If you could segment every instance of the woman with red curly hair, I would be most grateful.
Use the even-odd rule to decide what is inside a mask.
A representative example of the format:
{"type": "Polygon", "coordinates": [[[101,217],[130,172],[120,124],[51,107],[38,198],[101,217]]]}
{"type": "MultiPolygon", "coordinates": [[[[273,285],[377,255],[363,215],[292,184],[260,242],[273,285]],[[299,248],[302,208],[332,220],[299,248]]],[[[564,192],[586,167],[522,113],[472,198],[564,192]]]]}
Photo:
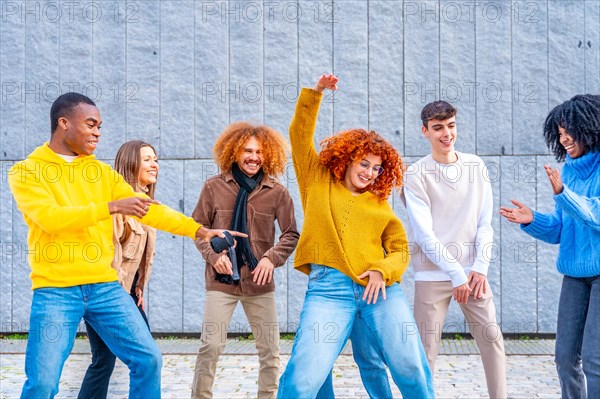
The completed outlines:
{"type": "Polygon", "coordinates": [[[394,381],[405,398],[430,398],[434,396],[431,374],[408,301],[399,284],[410,260],[408,242],[404,228],[387,201],[392,189],[402,184],[403,165],[397,151],[378,134],[358,129],[343,132],[321,142],[322,150],[318,155],[313,141],[319,107],[324,89],[336,90],[338,79],[332,75],[323,75],[312,89],[302,89],[290,128],[292,152],[305,220],[295,256],[295,268],[309,275],[309,283],[291,356],[285,371],[281,377],[278,398],[315,398],[351,334],[363,333],[376,343],[375,347],[388,366],[394,381]]]}

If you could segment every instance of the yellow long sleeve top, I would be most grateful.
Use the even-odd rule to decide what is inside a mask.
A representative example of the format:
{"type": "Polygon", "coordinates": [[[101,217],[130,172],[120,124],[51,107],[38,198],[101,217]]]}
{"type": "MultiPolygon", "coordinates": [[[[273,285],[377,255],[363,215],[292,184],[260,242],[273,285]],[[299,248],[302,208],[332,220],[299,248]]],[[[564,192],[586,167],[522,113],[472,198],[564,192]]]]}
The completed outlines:
{"type": "MultiPolygon", "coordinates": [[[[113,234],[113,224],[107,202],[145,194],[135,193],[132,187],[109,165],[95,159],[95,155],[78,157],[72,162],[67,162],[57,154],[46,143],[36,149],[24,160],[13,165],[7,178],[18,208],[23,214],[25,222],[29,228],[28,235],[28,259],[31,269],[32,288],[51,287],[66,287],[78,285],[117,281],[117,273],[111,266],[114,257],[113,234]]],[[[141,220],[144,224],[179,235],[195,238],[195,232],[202,226],[192,219],[163,205],[153,204],[141,220]]]]}
{"type": "Polygon", "coordinates": [[[311,263],[322,264],[336,269],[345,274],[358,284],[366,285],[368,281],[357,278],[368,269],[381,272],[387,285],[400,282],[410,260],[407,237],[401,221],[397,218],[389,203],[368,192],[355,196],[321,164],[314,143],[314,135],[322,94],[310,89],[303,88],[299,97],[290,127],[290,139],[292,147],[292,155],[301,197],[301,201],[304,212],[304,223],[296,251],[294,267],[305,273],[309,273],[311,263]]]}

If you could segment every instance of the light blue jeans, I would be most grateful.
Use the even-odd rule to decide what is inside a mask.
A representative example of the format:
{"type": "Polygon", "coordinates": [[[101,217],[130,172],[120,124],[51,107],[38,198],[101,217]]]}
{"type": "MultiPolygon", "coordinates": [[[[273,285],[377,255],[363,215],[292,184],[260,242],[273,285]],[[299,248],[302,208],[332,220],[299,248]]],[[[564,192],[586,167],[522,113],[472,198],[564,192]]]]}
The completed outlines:
{"type": "MultiPolygon", "coordinates": [[[[380,348],[375,348],[374,345],[376,338],[364,322],[361,317],[356,317],[352,329],[350,337],[353,353],[353,357],[359,368],[362,382],[368,394],[370,399],[391,399],[393,398],[385,365],[381,359],[384,358],[380,348]]],[[[332,399],[335,397],[331,372],[317,394],[316,399],[332,399]]]]}
{"type": "Polygon", "coordinates": [[[564,275],[560,296],[556,339],[555,358],[563,399],[571,399],[600,398],[600,276],[585,278],[575,278],[564,275]]]}
{"type": "Polygon", "coordinates": [[[433,381],[415,322],[408,302],[400,286],[396,284],[386,288],[387,300],[379,299],[376,304],[367,305],[362,299],[365,287],[355,283],[347,276],[335,269],[320,265],[313,265],[297,332],[290,359],[280,380],[278,398],[282,399],[315,398],[331,371],[335,361],[349,338],[355,319],[359,318],[369,330],[381,351],[382,358],[389,367],[392,377],[405,399],[412,398],[424,399],[434,397],[433,381]]]}
{"type": "Polygon", "coordinates": [[[130,384],[129,399],[140,398],[149,399],[160,398],[160,377],[162,362],[161,354],[142,317],[131,298],[117,282],[111,282],[60,288],[41,288],[34,290],[31,309],[29,337],[26,352],[25,366],[26,380],[21,395],[22,399],[37,398],[53,398],[58,392],[59,382],[64,364],[72,349],[79,323],[83,317],[95,330],[113,353],[130,368],[130,384]]]}

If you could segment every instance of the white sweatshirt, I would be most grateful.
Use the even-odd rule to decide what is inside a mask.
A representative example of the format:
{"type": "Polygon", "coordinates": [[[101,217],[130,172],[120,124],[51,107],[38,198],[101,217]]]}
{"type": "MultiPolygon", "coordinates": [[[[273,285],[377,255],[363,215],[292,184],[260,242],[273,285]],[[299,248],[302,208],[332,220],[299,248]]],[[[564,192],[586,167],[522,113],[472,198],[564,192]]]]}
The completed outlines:
{"type": "Polygon", "coordinates": [[[475,155],[458,153],[458,161],[450,164],[439,164],[429,155],[414,163],[406,172],[404,191],[404,196],[409,220],[408,237],[411,244],[411,261],[415,270],[415,281],[451,281],[454,288],[467,282],[467,275],[472,270],[486,275],[493,247],[493,230],[491,224],[493,209],[493,197],[487,169],[482,159],[475,155]]]}

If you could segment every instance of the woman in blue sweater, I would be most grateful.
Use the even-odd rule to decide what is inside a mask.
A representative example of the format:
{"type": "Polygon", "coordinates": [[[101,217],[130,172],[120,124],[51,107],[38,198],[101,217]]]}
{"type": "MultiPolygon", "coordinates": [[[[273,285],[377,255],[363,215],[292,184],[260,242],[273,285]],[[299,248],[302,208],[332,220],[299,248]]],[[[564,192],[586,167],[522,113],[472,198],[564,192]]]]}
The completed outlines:
{"type": "Polygon", "coordinates": [[[564,275],[559,304],[556,340],[556,363],[563,398],[600,398],[600,175],[600,96],[588,95],[579,95],[552,109],[545,122],[544,135],[546,142],[558,161],[566,160],[561,176],[558,171],[546,165],[545,169],[554,193],[555,211],[551,214],[541,214],[514,200],[511,201],[517,208],[501,207],[500,214],[512,223],[519,223],[524,231],[533,237],[552,244],[560,244],[557,265],[558,271],[564,275]]]}

